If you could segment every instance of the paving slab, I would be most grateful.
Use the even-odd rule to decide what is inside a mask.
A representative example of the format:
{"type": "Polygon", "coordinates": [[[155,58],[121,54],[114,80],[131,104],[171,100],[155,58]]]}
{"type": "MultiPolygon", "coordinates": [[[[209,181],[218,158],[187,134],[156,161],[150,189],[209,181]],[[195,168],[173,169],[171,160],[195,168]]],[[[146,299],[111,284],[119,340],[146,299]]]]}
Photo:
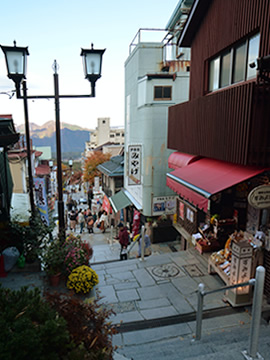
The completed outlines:
{"type": "Polygon", "coordinates": [[[153,278],[146,269],[142,268],[144,269],[138,269],[134,271],[133,272],[134,275],[141,287],[151,286],[155,285],[155,282],[153,278]]]}
{"type": "Polygon", "coordinates": [[[136,300],[140,299],[138,292],[134,289],[127,289],[129,290],[124,290],[116,291],[117,296],[120,302],[125,301],[129,301],[136,300]]]}
{"type": "Polygon", "coordinates": [[[97,286],[97,288],[100,292],[100,294],[102,298],[102,303],[114,303],[118,302],[118,297],[117,299],[116,294],[112,285],[108,285],[106,286],[97,286]]]}
{"type": "Polygon", "coordinates": [[[118,324],[122,322],[126,323],[129,322],[143,321],[144,319],[140,312],[138,311],[131,311],[129,312],[117,313],[116,315],[112,315],[111,318],[111,320],[113,324],[118,324]]]}
{"type": "Polygon", "coordinates": [[[144,310],[146,309],[150,309],[157,308],[157,309],[165,306],[166,307],[171,305],[170,301],[166,298],[159,298],[161,299],[147,300],[141,300],[136,302],[138,309],[144,310]]]}
{"type": "Polygon", "coordinates": [[[154,319],[163,318],[171,316],[176,316],[178,313],[174,307],[172,306],[168,306],[164,307],[160,307],[156,308],[157,307],[151,308],[153,309],[140,310],[140,312],[144,318],[148,320],[150,319],[154,319]]]}

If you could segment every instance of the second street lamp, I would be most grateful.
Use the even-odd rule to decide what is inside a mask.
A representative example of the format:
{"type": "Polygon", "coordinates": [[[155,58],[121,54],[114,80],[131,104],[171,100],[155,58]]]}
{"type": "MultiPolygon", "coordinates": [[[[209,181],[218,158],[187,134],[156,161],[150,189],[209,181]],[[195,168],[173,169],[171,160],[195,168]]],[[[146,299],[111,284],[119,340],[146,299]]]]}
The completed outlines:
{"type": "Polygon", "coordinates": [[[69,165],[70,171],[69,184],[70,192],[72,188],[71,184],[72,174],[73,161],[71,158],[68,163],[69,165]]]}
{"type": "MultiPolygon", "coordinates": [[[[85,77],[91,84],[91,93],[88,95],[59,95],[59,83],[57,70],[58,66],[55,59],[53,67],[54,71],[54,95],[43,95],[31,96],[27,95],[26,77],[27,57],[29,54],[28,47],[17,47],[15,41],[13,47],[1,46],[5,56],[8,74],[8,77],[14,81],[16,89],[16,96],[20,99],[24,99],[25,112],[27,116],[25,116],[25,126],[29,131],[29,126],[27,104],[27,99],[48,99],[53,98],[55,101],[55,114],[57,162],[58,202],[59,228],[59,235],[63,240],[65,236],[65,223],[63,198],[61,156],[60,116],[59,98],[82,98],[95,97],[95,83],[101,76],[102,57],[105,50],[97,50],[93,48],[93,44],[91,44],[91,49],[81,49],[81,55],[83,58],[83,65],[85,77]],[[21,95],[21,84],[23,84],[23,95],[21,95]]],[[[30,148],[28,152],[30,155],[30,148]]]]}

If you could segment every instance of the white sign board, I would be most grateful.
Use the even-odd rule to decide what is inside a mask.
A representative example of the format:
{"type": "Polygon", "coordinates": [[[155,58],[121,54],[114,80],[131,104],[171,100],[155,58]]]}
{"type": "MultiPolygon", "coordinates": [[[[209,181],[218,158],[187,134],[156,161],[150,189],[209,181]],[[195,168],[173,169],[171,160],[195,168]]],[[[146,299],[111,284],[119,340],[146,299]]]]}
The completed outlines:
{"type": "Polygon", "coordinates": [[[176,196],[165,196],[163,197],[154,197],[153,200],[153,207],[152,212],[153,216],[156,216],[164,214],[174,214],[176,211],[176,196]]]}
{"type": "Polygon", "coordinates": [[[128,148],[128,185],[140,185],[141,183],[141,145],[130,145],[128,148]]]}
{"type": "Polygon", "coordinates": [[[255,208],[260,209],[270,208],[270,185],[262,185],[255,188],[250,192],[248,196],[248,200],[249,204],[255,208]]]}
{"type": "Polygon", "coordinates": [[[99,186],[100,182],[99,177],[98,176],[94,178],[94,190],[95,192],[99,192],[100,184],[99,186]]]}

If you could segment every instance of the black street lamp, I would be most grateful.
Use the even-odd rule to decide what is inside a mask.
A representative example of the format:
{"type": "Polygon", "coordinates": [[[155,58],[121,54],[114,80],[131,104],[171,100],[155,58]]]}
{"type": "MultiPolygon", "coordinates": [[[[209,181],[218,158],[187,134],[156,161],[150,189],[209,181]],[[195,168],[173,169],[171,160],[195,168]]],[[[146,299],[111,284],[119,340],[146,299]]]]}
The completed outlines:
{"type": "Polygon", "coordinates": [[[70,186],[70,192],[72,190],[71,187],[71,183],[72,173],[73,161],[71,158],[68,163],[69,164],[70,172],[69,184],[70,186]]]}
{"type": "Polygon", "coordinates": [[[50,189],[51,195],[54,195],[54,188],[52,184],[53,180],[52,175],[53,167],[54,165],[53,160],[49,160],[48,164],[50,169],[50,189]]]}
{"type": "Polygon", "coordinates": [[[70,168],[70,173],[71,173],[73,165],[73,161],[71,158],[68,163],[70,168]]]}
{"type": "MultiPolygon", "coordinates": [[[[91,94],[87,95],[59,95],[59,83],[57,70],[58,66],[55,59],[53,67],[54,71],[54,95],[47,95],[27,96],[26,76],[26,67],[27,63],[26,59],[29,54],[28,47],[17,47],[14,40],[14,46],[0,46],[5,55],[8,74],[8,77],[14,81],[16,89],[16,97],[24,100],[25,114],[25,121],[26,133],[28,133],[27,141],[28,145],[27,148],[28,156],[30,156],[30,146],[29,125],[28,114],[27,99],[48,99],[53,98],[55,102],[56,140],[57,156],[57,172],[58,194],[59,233],[59,234],[63,239],[65,236],[65,223],[63,197],[62,181],[61,152],[60,119],[60,113],[59,98],[84,98],[95,97],[95,83],[101,76],[102,56],[106,49],[100,50],[93,49],[93,44],[91,44],[91,49],[81,49],[81,55],[83,58],[83,65],[85,77],[91,84],[91,94]],[[21,95],[21,83],[23,86],[23,95],[21,95]]],[[[29,175],[30,196],[31,198],[31,188],[33,190],[33,184],[30,183],[30,177],[29,175]]],[[[30,175],[31,163],[28,161],[29,173],[30,175]]]]}

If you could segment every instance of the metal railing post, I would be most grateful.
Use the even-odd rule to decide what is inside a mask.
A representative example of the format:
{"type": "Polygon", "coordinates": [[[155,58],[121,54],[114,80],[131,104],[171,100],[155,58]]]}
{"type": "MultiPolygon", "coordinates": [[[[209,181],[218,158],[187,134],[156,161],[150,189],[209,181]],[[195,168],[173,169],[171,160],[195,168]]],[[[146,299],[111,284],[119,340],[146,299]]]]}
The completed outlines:
{"type": "Polygon", "coordinates": [[[144,250],[145,246],[144,235],[145,237],[144,228],[145,230],[144,224],[141,229],[141,260],[144,261],[144,250]]]}
{"type": "Polygon", "coordinates": [[[113,227],[111,224],[110,238],[110,244],[112,247],[113,241],[113,227]]]}
{"type": "Polygon", "coordinates": [[[203,283],[200,283],[198,286],[198,302],[197,306],[196,323],[196,331],[195,340],[200,340],[201,338],[202,322],[203,304],[204,292],[204,288],[205,288],[203,283]]]}
{"type": "Polygon", "coordinates": [[[265,268],[262,266],[258,266],[256,269],[255,286],[253,298],[252,313],[252,317],[250,330],[249,349],[248,351],[243,351],[242,353],[246,359],[263,359],[260,354],[257,353],[258,347],[259,332],[260,326],[262,307],[263,292],[264,286],[265,272],[265,268]]]}

